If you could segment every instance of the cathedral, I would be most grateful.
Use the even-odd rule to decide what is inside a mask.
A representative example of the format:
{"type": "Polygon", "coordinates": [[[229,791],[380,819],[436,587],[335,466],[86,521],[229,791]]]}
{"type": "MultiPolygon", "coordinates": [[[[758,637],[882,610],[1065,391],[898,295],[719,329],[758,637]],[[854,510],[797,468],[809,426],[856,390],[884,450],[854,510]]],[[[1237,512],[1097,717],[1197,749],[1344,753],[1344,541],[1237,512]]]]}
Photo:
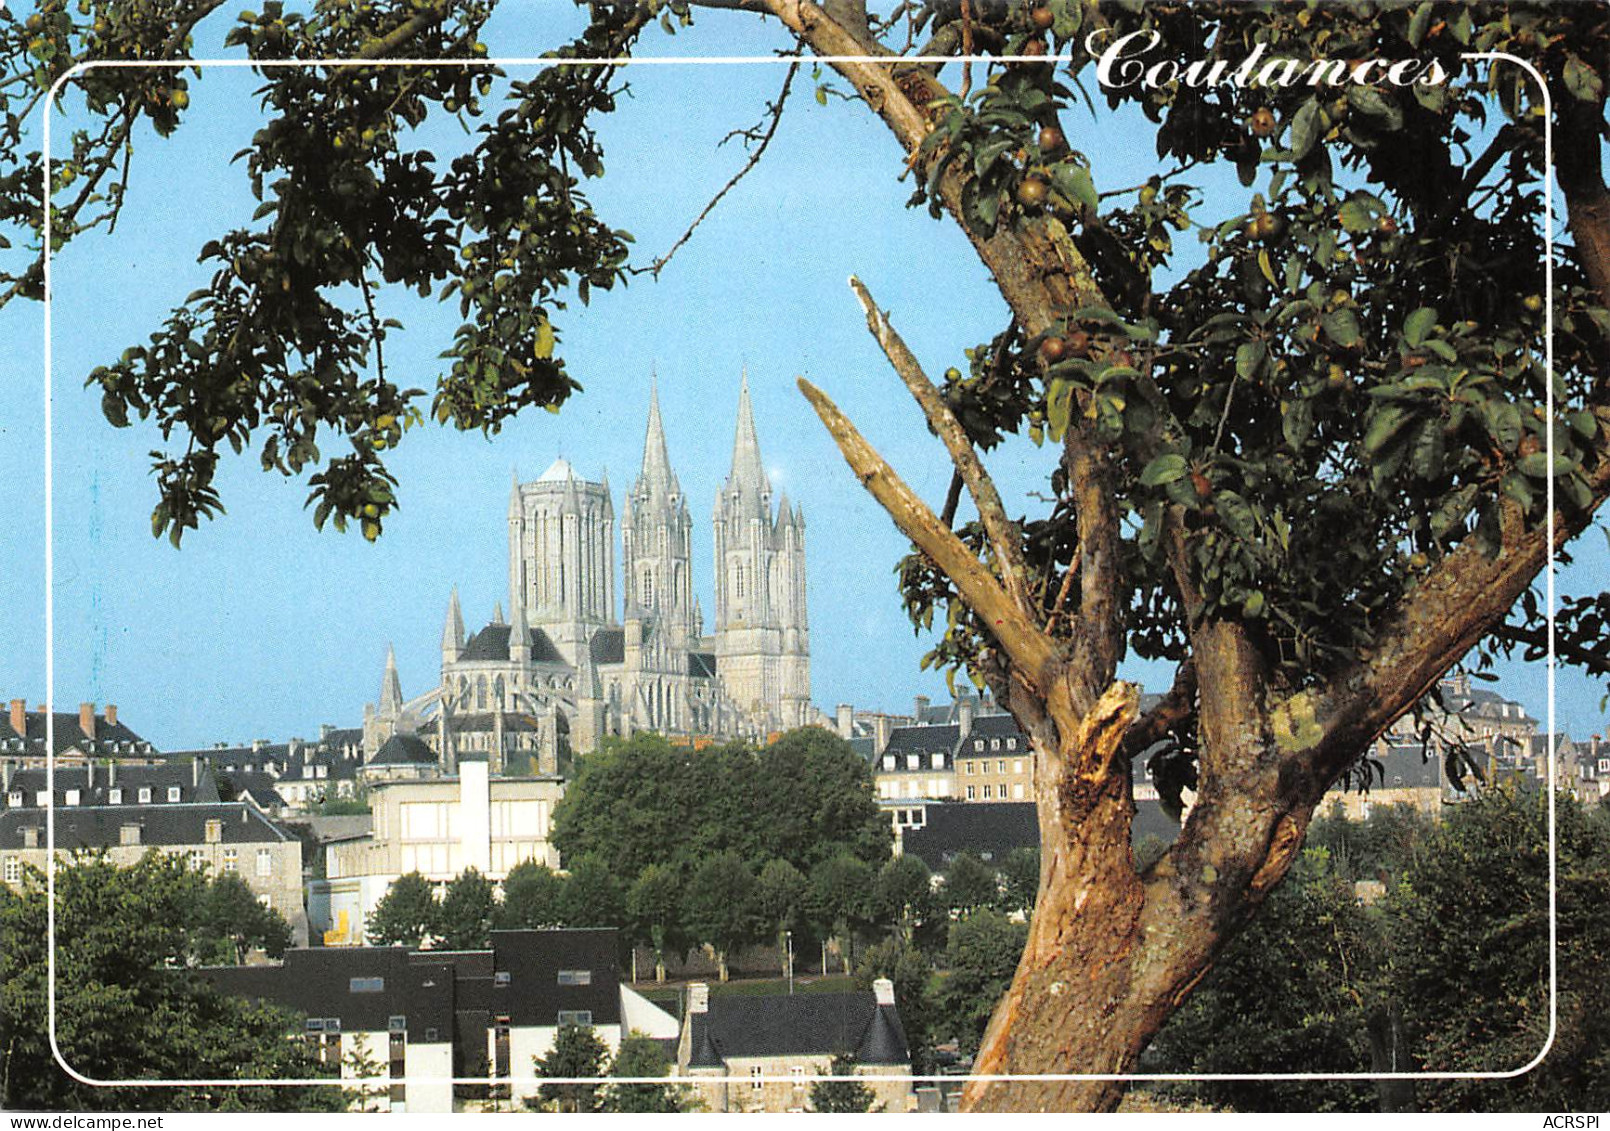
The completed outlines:
{"type": "Polygon", "coordinates": [[[443,634],[439,687],[410,703],[403,702],[394,660],[389,654],[379,704],[365,711],[365,754],[371,776],[402,777],[453,772],[460,757],[486,758],[493,773],[558,774],[569,753],[592,751],[603,737],[645,731],[722,740],[752,737],[811,723],[804,512],[774,494],[763,467],[746,379],[740,389],[731,470],[714,504],[714,625],[707,635],[703,608],[694,591],[690,508],[671,465],[657,397],[651,394],[641,471],[623,501],[618,552],[622,593],[617,617],[615,511],[608,479],[591,483],[561,457],[533,482],[512,482],[508,510],[508,616],[499,605],[490,623],[468,634],[456,588],[450,597],[443,634]]]}

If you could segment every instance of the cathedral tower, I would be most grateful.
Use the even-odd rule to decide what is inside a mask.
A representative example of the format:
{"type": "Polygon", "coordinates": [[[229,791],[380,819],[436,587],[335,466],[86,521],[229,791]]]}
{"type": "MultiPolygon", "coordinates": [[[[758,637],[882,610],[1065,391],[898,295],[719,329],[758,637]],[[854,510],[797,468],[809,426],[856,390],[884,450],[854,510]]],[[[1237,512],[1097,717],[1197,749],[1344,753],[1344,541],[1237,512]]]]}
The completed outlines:
{"type": "Polygon", "coordinates": [[[640,616],[651,618],[668,637],[674,647],[689,648],[701,633],[692,593],[691,556],[692,525],[686,501],[670,465],[656,389],[652,391],[641,472],[626,499],[622,530],[624,616],[628,619],[640,616]]]}
{"type": "Polygon", "coordinates": [[[543,629],[569,663],[575,663],[576,651],[597,628],[614,623],[613,578],[614,512],[607,483],[591,483],[578,478],[569,464],[561,457],[536,482],[512,484],[509,511],[510,604],[528,625],[543,629]]]}
{"type": "Polygon", "coordinates": [[[714,514],[716,593],[716,652],[720,679],[737,706],[774,728],[802,726],[809,716],[809,650],[804,573],[804,523],[802,511],[790,509],[785,498],[774,513],[771,486],[761,458],[745,374],[740,392],[731,472],[717,498],[714,514]]]}

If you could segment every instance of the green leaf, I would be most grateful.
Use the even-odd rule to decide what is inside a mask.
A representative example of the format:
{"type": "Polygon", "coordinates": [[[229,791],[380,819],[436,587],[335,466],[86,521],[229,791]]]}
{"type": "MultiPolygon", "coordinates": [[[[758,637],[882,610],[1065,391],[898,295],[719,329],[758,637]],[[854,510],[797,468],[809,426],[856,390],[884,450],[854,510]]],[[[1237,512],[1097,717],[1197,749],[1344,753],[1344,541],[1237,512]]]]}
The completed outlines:
{"type": "Polygon", "coordinates": [[[1408,42],[1415,47],[1420,46],[1429,27],[1432,13],[1432,5],[1431,0],[1422,0],[1410,20],[1407,35],[1408,42]]]}
{"type": "Polygon", "coordinates": [[[1486,422],[1489,433],[1505,452],[1513,451],[1518,444],[1522,431],[1522,418],[1519,408],[1511,402],[1494,400],[1483,403],[1481,410],[1486,422]]]}
{"type": "Polygon", "coordinates": [[[1229,491],[1216,493],[1214,500],[1218,515],[1228,529],[1243,541],[1253,541],[1256,535],[1256,516],[1250,504],[1239,494],[1229,491]]]}
{"type": "Polygon", "coordinates": [[[1331,312],[1325,315],[1321,323],[1324,332],[1334,343],[1345,348],[1360,344],[1362,337],[1356,316],[1351,309],[1343,308],[1331,312]]]}
{"type": "Polygon", "coordinates": [[[1243,602],[1242,613],[1245,617],[1256,619],[1261,617],[1265,608],[1265,598],[1263,592],[1255,589],[1243,602]]]}
{"type": "Polygon", "coordinates": [[[1261,367],[1266,357],[1266,347],[1260,339],[1243,343],[1236,351],[1236,375],[1243,380],[1250,379],[1261,367]]]}
{"type": "Polygon", "coordinates": [[[1365,434],[1364,443],[1366,452],[1373,456],[1378,455],[1413,418],[1413,414],[1404,406],[1397,404],[1387,404],[1374,414],[1369,423],[1365,434]]]}
{"type": "Polygon", "coordinates": [[[1358,234],[1370,231],[1375,227],[1375,217],[1379,209],[1379,201],[1366,193],[1356,193],[1340,206],[1338,217],[1343,227],[1349,232],[1358,234]]]}
{"type": "Polygon", "coordinates": [[[1320,134],[1321,122],[1319,100],[1315,98],[1303,103],[1292,120],[1290,139],[1290,149],[1293,160],[1301,160],[1312,148],[1320,134]]]}
{"type": "Polygon", "coordinates": [[[1435,325],[1438,313],[1436,309],[1431,307],[1421,307],[1411,313],[1405,323],[1404,332],[1405,339],[1411,347],[1417,347],[1421,345],[1435,325]]]}
{"type": "Polygon", "coordinates": [[[1410,455],[1410,467],[1419,478],[1430,480],[1439,478],[1443,472],[1444,454],[1444,437],[1440,420],[1427,420],[1422,423],[1418,429],[1410,455]]]}
{"type": "Polygon", "coordinates": [[[1578,100],[1591,102],[1596,101],[1603,96],[1604,88],[1602,79],[1594,69],[1573,53],[1568,53],[1564,68],[1563,78],[1568,89],[1578,100]]]}
{"type": "Polygon", "coordinates": [[[1088,169],[1074,162],[1062,162],[1053,167],[1051,171],[1052,183],[1056,189],[1071,200],[1076,201],[1091,209],[1096,209],[1099,205],[1099,198],[1088,169]]]}
{"type": "Polygon", "coordinates": [[[1183,455],[1176,453],[1165,453],[1154,458],[1141,473],[1140,480],[1141,484],[1149,487],[1162,486],[1180,479],[1187,473],[1187,462],[1183,455]]]}

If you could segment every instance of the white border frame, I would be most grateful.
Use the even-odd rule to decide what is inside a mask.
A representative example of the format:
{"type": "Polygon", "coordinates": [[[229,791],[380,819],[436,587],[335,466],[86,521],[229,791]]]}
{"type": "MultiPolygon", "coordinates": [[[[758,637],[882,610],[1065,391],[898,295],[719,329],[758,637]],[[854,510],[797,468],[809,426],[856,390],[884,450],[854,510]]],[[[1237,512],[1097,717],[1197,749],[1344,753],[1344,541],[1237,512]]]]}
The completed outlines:
{"type": "MultiPolygon", "coordinates": [[[[96,69],[269,69],[325,67],[530,67],[539,70],[567,66],[600,67],[690,65],[796,64],[806,59],[819,63],[899,63],[904,57],[768,55],[695,57],[648,56],[582,60],[520,57],[468,59],[329,59],[305,60],[195,59],[180,61],[106,60],[81,62],[68,70],[51,86],[41,108],[44,125],[41,152],[44,199],[44,269],[43,366],[44,370],[45,682],[47,805],[47,996],[48,1042],[53,1060],[74,1080],[93,1087],[352,1086],[396,1083],[391,1076],[245,1079],[98,1079],[83,1075],[66,1062],[57,1041],[54,754],[53,393],[52,193],[52,115],[58,96],[72,79],[96,69]]],[[[861,1081],[1010,1083],[1014,1082],[1149,1081],[1508,1079],[1524,1075],[1542,1063],[1557,1037],[1558,1013],[1556,787],[1556,553],[1555,486],[1552,474],[1546,486],[1548,557],[1544,570],[1547,629],[1546,686],[1547,690],[1549,878],[1549,1025],[1547,1041],[1532,1060],[1517,1069],[1489,1072],[1289,1073],[1116,1073],[936,1075],[856,1074],[861,1081]]],[[[1544,77],[1530,62],[1505,52],[1465,52],[1459,57],[1466,61],[1506,61],[1518,65],[1538,82],[1544,105],[1544,223],[1546,419],[1554,419],[1554,195],[1552,94],[1544,77]]],[[[698,1083],[707,1080],[732,1081],[726,1077],[542,1077],[546,1084],[698,1083]]],[[[1072,61],[1069,55],[1023,56],[948,56],[946,62],[975,63],[1030,62],[1042,64],[1072,61]]],[[[404,1077],[403,1083],[510,1084],[515,1077],[404,1077]]],[[[746,1077],[737,1082],[798,1083],[795,1076],[746,1077]]],[[[1554,446],[1552,426],[1545,434],[1545,453],[1552,469],[1554,446]]],[[[813,1082],[849,1079],[814,1074],[803,1079],[813,1082]]]]}

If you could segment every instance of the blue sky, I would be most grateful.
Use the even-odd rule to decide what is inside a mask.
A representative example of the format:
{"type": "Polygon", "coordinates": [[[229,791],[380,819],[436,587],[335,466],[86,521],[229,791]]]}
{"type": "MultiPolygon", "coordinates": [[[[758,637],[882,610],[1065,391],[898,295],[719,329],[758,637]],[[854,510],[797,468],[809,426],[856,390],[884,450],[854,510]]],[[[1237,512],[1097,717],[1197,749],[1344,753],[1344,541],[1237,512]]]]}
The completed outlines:
{"type": "MultiPolygon", "coordinates": [[[[740,373],[747,369],[763,453],[775,486],[803,505],[807,519],[814,701],[904,710],[914,694],[945,695],[943,679],[916,666],[929,643],[912,635],[890,572],[907,546],[849,473],[793,384],[801,374],[828,391],[924,498],[942,500],[950,465],[868,335],[846,279],[859,274],[934,376],[1005,325],[1005,307],[957,227],[908,209],[897,144],[861,106],[815,100],[807,64],[771,149],[755,172],[726,198],[656,282],[644,277],[560,315],[563,354],[585,390],[557,416],[532,412],[491,439],[432,428],[415,431],[391,460],[403,503],[380,542],[313,530],[303,484],[261,474],[252,456],[225,462],[219,480],[228,515],[187,536],[182,551],[151,538],[148,450],[162,445],[151,429],[111,430],[81,376],[140,339],[205,276],[194,254],[221,227],[247,222],[254,204],[234,155],[259,121],[250,72],[213,69],[192,83],[189,119],[171,141],[140,140],[127,207],[115,233],[86,236],[55,264],[55,699],[113,701],[134,728],[163,747],[315,734],[321,722],[353,726],[376,695],[387,643],[395,644],[406,696],[433,685],[448,591],[457,584],[472,630],[506,597],[506,500],[511,469],[533,479],[561,453],[590,479],[607,471],[619,504],[640,463],[650,375],[657,374],[671,457],[694,513],[695,588],[712,616],[710,506],[729,464],[740,373]]],[[[782,65],[634,67],[620,113],[600,124],[609,174],[586,190],[605,220],[634,233],[640,263],[662,254],[744,159],[739,144],[716,145],[729,130],[754,125],[783,80],[782,65]]],[[[42,701],[45,685],[41,309],[18,303],[0,313],[8,376],[0,385],[0,482],[7,483],[0,596],[10,613],[0,628],[0,697],[42,701]]],[[[430,387],[457,319],[457,308],[392,294],[383,301],[409,328],[387,344],[388,368],[406,383],[430,387]]],[[[696,29],[645,41],[646,55],[765,54],[786,44],[776,27],[745,16],[701,12],[696,29]]],[[[1132,184],[1154,168],[1149,133],[1093,123],[1082,110],[1067,116],[1074,143],[1093,155],[1097,185],[1132,184]]],[[[498,55],[538,54],[574,20],[566,4],[507,8],[486,37],[498,55]]],[[[990,459],[1007,495],[1020,500],[1045,480],[1053,455],[1021,442],[990,459]]],[[[1604,729],[1597,685],[1562,673],[1559,717],[1573,736],[1604,729]]],[[[1591,531],[1563,592],[1585,592],[1606,574],[1605,538],[1591,531]]],[[[1544,713],[1542,666],[1509,666],[1501,688],[1544,713]]],[[[1126,674],[1156,686],[1167,673],[1134,668],[1126,674]]]]}

